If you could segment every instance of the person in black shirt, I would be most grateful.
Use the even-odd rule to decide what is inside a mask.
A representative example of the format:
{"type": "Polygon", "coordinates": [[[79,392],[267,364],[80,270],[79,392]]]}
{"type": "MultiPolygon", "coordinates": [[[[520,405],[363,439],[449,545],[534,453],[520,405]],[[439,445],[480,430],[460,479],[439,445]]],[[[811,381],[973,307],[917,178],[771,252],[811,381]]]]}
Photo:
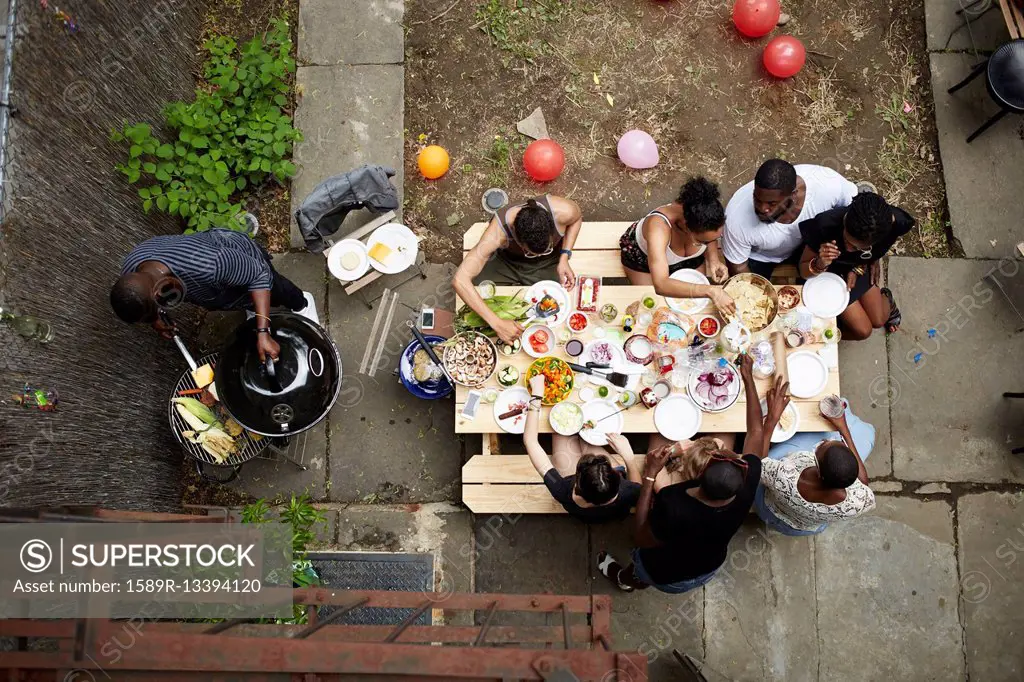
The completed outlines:
{"type": "Polygon", "coordinates": [[[675,454],[675,444],[649,452],[644,466],[642,488],[636,511],[635,548],[632,553],[633,563],[624,567],[607,552],[598,554],[598,569],[623,591],[652,587],[667,593],[684,593],[706,584],[725,561],[729,542],[745,520],[754,499],[760,480],[761,460],[767,453],[769,439],[787,402],[785,396],[788,386],[779,380],[768,393],[769,418],[763,418],[752,371],[752,361],[748,355],[741,355],[741,373],[746,393],[747,434],[745,442],[753,453],[739,457],[732,451],[724,450],[714,453],[698,479],[666,486],[655,495],[654,484],[667,460],[675,454]]]}
{"type": "Polygon", "coordinates": [[[624,480],[621,467],[614,467],[605,449],[584,443],[578,436],[567,437],[553,434],[553,453],[550,458],[540,444],[538,438],[538,422],[545,381],[542,374],[530,379],[531,396],[524,433],[524,441],[529,458],[551,494],[568,513],[587,523],[596,523],[619,520],[629,516],[640,494],[639,469],[633,460],[633,452],[627,440],[619,434],[608,434],[609,444],[623,461],[628,480],[624,480]]]}
{"type": "Polygon", "coordinates": [[[906,211],[889,205],[879,194],[863,193],[856,195],[849,206],[829,210],[801,223],[800,230],[805,247],[800,264],[800,275],[808,279],[824,272],[834,273],[845,279],[850,291],[850,304],[839,317],[846,340],[866,340],[875,329],[885,327],[888,333],[896,332],[901,322],[901,314],[889,289],[877,287],[881,259],[901,237],[913,228],[914,220],[906,211]]]}

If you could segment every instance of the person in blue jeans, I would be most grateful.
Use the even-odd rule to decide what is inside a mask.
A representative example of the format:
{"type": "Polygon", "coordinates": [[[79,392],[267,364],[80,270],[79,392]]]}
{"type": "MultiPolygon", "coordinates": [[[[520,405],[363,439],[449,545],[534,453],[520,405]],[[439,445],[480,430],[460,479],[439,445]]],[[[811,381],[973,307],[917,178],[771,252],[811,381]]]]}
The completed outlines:
{"type": "Polygon", "coordinates": [[[801,433],[769,449],[768,458],[762,462],[761,481],[754,500],[754,508],[767,526],[783,534],[793,536],[813,535],[821,532],[832,522],[855,517],[872,510],[875,506],[874,494],[868,486],[868,478],[864,464],[875,443],[875,428],[851,413],[845,412],[838,418],[825,417],[835,427],[834,431],[801,433]]]}
{"type": "Polygon", "coordinates": [[[752,371],[752,359],[742,354],[740,370],[746,394],[747,454],[740,456],[731,450],[721,449],[712,453],[697,479],[665,486],[655,493],[656,479],[670,457],[677,454],[675,444],[655,449],[648,454],[644,465],[641,492],[636,506],[635,535],[636,548],[631,553],[632,562],[624,567],[607,551],[599,552],[598,570],[624,592],[653,587],[661,592],[677,594],[695,589],[709,582],[726,559],[729,542],[747,517],[760,482],[762,461],[767,454],[769,438],[788,403],[786,396],[788,385],[779,380],[767,394],[768,417],[763,417],[752,371]]]}

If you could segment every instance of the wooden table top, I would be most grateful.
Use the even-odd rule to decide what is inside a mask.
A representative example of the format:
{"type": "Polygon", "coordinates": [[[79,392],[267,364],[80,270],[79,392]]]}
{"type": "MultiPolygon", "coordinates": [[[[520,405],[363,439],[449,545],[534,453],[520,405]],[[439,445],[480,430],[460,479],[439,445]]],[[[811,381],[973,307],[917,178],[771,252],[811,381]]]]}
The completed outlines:
{"type": "MultiPolygon", "coordinates": [[[[819,414],[818,403],[821,397],[831,394],[841,395],[838,366],[830,369],[827,385],[820,395],[809,399],[791,398],[799,415],[798,431],[830,431],[833,427],[819,414]]],[[[624,310],[633,302],[650,295],[657,301],[656,309],[666,306],[665,298],[655,293],[652,286],[626,286],[602,285],[599,306],[610,303],[619,309],[619,317],[613,325],[602,325],[609,329],[617,329],[624,339],[630,335],[622,333],[620,324],[624,310]]],[[[455,433],[503,433],[495,420],[492,404],[481,404],[474,420],[465,419],[461,413],[470,388],[457,385],[455,407],[455,433]]],[[[742,391],[738,401],[725,411],[717,413],[703,413],[701,432],[746,432],[745,395],[742,391]]],[[[638,404],[622,413],[624,423],[623,432],[638,433],[655,433],[654,410],[638,404]]],[[[518,386],[525,386],[526,369],[535,360],[523,350],[513,356],[499,355],[498,366],[509,364],[520,370],[521,376],[518,386]]],[[[568,399],[580,403],[579,388],[591,384],[585,375],[576,373],[576,387],[568,399]]],[[[585,343],[593,339],[593,330],[600,322],[596,315],[590,314],[590,325],[584,333],[576,337],[585,343]]],[[[551,432],[548,416],[549,407],[542,410],[540,422],[540,432],[551,432]]],[[[755,379],[758,395],[763,398],[772,379],[755,379]]],[[[508,295],[524,291],[529,287],[497,287],[497,295],[508,295]]],[[[554,345],[550,355],[572,361],[565,353],[563,345],[554,345]]],[[[803,350],[818,351],[823,344],[810,344],[794,349],[787,348],[787,353],[803,350]]],[[[493,375],[479,390],[483,391],[492,387],[503,390],[493,375]]],[[[703,311],[692,316],[717,313],[710,301],[703,311]]],[[[464,304],[457,298],[456,309],[464,304]]],[[[555,327],[556,334],[563,327],[555,327]]],[[[674,388],[673,393],[682,392],[674,388]]],[[[834,324],[834,318],[827,322],[834,324]]],[[[641,383],[637,391],[644,387],[641,383]]],[[[634,333],[642,331],[635,328],[634,333]]]]}

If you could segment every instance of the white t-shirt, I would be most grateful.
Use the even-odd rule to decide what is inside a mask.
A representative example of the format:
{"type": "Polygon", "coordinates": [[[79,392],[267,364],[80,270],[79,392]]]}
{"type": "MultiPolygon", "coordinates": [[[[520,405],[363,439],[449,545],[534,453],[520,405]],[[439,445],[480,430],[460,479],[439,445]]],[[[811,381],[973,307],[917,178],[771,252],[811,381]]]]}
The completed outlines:
{"type": "Polygon", "coordinates": [[[812,531],[827,523],[858,516],[875,508],[875,499],[873,491],[859,479],[846,489],[846,498],[838,504],[832,505],[807,501],[800,495],[797,484],[803,470],[818,465],[814,452],[793,452],[778,460],[767,458],[762,460],[761,482],[765,488],[764,501],[769,510],[794,529],[812,531]]]}
{"type": "Polygon", "coordinates": [[[800,215],[791,223],[764,223],[759,220],[754,210],[753,198],[754,182],[749,182],[734,193],[726,208],[726,223],[722,243],[724,255],[730,263],[742,263],[748,260],[777,263],[786,259],[798,248],[801,242],[799,223],[830,209],[848,205],[857,193],[857,186],[832,169],[819,165],[802,164],[795,166],[797,174],[806,183],[806,195],[800,215]]]}

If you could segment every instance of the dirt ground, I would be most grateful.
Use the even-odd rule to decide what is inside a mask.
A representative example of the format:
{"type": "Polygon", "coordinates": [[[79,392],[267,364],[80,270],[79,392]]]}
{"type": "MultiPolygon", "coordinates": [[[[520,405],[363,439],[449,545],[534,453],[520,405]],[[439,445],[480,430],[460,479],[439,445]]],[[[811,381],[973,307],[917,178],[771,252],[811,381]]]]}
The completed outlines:
{"type": "MultiPolygon", "coordinates": [[[[221,0],[212,4],[205,23],[207,33],[213,32],[232,36],[240,44],[269,29],[274,19],[285,18],[289,23],[293,45],[297,45],[298,0],[221,0]]],[[[249,195],[245,203],[247,210],[256,215],[260,223],[260,231],[256,239],[272,252],[284,252],[290,248],[290,184],[282,185],[271,179],[255,192],[249,195]]],[[[294,93],[286,110],[290,114],[294,112],[294,93]]]]}
{"type": "Polygon", "coordinates": [[[773,33],[795,35],[807,46],[808,61],[801,73],[789,80],[774,80],[761,66],[761,51],[771,36],[755,40],[742,39],[731,24],[731,0],[419,0],[406,5],[406,222],[426,236],[427,255],[433,261],[460,261],[461,235],[469,225],[484,218],[479,199],[487,187],[505,187],[514,200],[547,191],[576,199],[588,220],[631,220],[674,198],[680,185],[689,175],[702,174],[721,184],[724,198],[751,179],[759,163],[772,156],[833,167],[851,180],[872,180],[885,197],[913,213],[920,226],[897,246],[898,253],[948,257],[946,210],[929,84],[922,0],[891,2],[872,0],[784,0],[782,8],[792,19],[773,33]],[[529,140],[515,131],[515,123],[542,106],[550,134],[565,149],[568,164],[559,178],[542,186],[530,181],[521,170],[521,154],[529,140]],[[648,131],[659,144],[661,162],[649,171],[630,171],[616,159],[617,137],[633,127],[648,131]],[[417,149],[434,142],[449,149],[452,169],[439,181],[425,181],[416,170],[417,149]]]}

